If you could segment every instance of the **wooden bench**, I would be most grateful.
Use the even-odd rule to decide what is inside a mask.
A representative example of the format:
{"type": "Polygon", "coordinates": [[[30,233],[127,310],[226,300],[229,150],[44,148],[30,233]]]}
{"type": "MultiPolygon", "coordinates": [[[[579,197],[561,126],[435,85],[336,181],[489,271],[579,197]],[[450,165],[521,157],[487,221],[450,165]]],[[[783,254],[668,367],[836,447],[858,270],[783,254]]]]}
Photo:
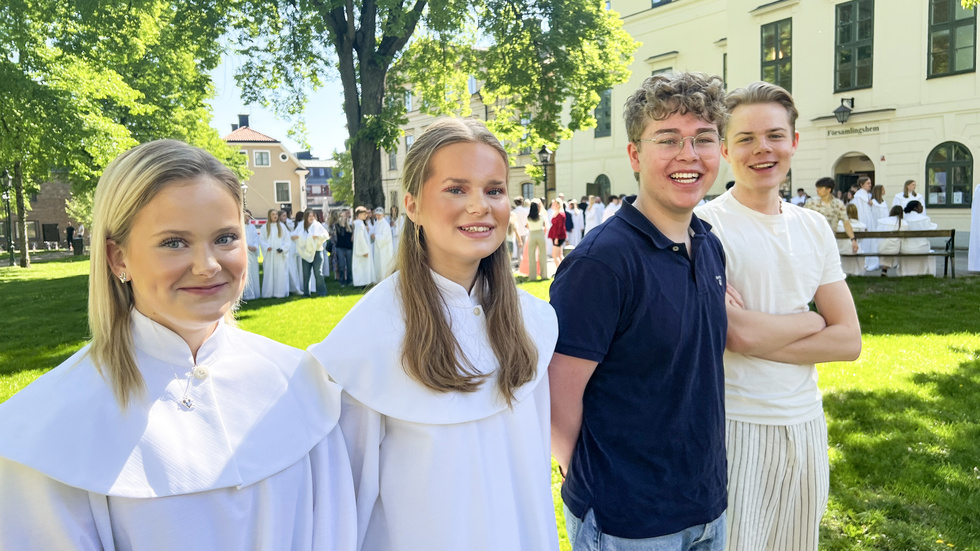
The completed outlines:
{"type": "MultiPolygon", "coordinates": [[[[899,257],[944,257],[944,267],[943,274],[945,278],[948,274],[955,279],[955,229],[939,229],[935,230],[912,230],[890,231],[855,231],[855,238],[860,239],[909,238],[946,238],[945,249],[926,253],[904,253],[900,251],[896,254],[883,255],[879,253],[860,253],[841,256],[858,257],[894,256],[899,257]]],[[[836,232],[835,236],[839,239],[850,240],[845,232],[836,232]]]]}

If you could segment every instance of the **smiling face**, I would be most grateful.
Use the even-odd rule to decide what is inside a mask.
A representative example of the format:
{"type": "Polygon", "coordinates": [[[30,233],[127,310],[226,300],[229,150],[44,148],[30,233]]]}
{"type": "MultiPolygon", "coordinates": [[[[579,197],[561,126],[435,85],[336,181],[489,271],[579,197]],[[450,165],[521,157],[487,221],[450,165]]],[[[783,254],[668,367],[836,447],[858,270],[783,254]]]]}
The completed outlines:
{"type": "Polygon", "coordinates": [[[224,187],[204,177],[195,180],[174,182],[163,188],[136,216],[126,242],[121,245],[109,240],[107,246],[111,268],[117,276],[125,272],[132,289],[136,310],[187,339],[187,335],[210,330],[236,302],[243,290],[247,258],[240,207],[224,187]]]}
{"type": "MultiPolygon", "coordinates": [[[[668,154],[650,142],[629,143],[628,154],[633,171],[639,174],[640,191],[636,206],[645,213],[668,215],[679,220],[689,218],[692,211],[714,182],[719,169],[720,155],[718,149],[695,149],[694,139],[684,139],[682,148],[668,154]]],[[[649,120],[641,136],[643,140],[656,139],[668,134],[676,134],[684,138],[696,136],[705,132],[717,132],[717,125],[706,122],[692,113],[680,114],[676,113],[663,120],[649,120]]]]}
{"type": "Polygon", "coordinates": [[[475,277],[481,260],[495,252],[504,241],[510,214],[507,187],[508,167],[500,153],[487,144],[463,142],[445,146],[437,150],[429,160],[427,174],[418,197],[407,192],[405,199],[405,210],[410,219],[422,229],[430,268],[437,273],[468,288],[475,277]]]}
{"type": "Polygon", "coordinates": [[[726,130],[726,139],[722,147],[722,153],[731,166],[737,186],[751,192],[771,191],[778,194],[779,185],[784,182],[791,167],[791,161],[798,144],[798,134],[792,129],[786,108],[777,103],[741,104],[732,111],[726,130]]]}

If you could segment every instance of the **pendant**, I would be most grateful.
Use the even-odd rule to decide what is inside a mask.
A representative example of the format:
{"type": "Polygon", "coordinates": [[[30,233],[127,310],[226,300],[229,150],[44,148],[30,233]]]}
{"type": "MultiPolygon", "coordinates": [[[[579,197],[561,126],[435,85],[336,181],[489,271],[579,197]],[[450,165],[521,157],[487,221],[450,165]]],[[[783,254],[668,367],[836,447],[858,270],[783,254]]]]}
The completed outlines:
{"type": "Polygon", "coordinates": [[[193,407],[193,403],[191,399],[189,398],[185,398],[181,400],[181,404],[183,404],[184,405],[186,409],[191,410],[193,407]]]}

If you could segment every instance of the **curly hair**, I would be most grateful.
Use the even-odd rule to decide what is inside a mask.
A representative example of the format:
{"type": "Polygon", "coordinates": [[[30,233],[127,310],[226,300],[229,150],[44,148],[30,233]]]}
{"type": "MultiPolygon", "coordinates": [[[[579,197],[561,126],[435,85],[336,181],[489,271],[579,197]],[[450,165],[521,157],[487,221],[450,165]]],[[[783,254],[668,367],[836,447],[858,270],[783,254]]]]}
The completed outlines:
{"type": "Polygon", "coordinates": [[[675,114],[693,113],[706,122],[715,124],[721,129],[725,119],[725,93],[723,80],[718,76],[695,72],[688,72],[670,75],[657,75],[646,78],[641,86],[628,98],[624,107],[624,117],[629,141],[636,142],[641,139],[648,120],[664,120],[675,114]]]}

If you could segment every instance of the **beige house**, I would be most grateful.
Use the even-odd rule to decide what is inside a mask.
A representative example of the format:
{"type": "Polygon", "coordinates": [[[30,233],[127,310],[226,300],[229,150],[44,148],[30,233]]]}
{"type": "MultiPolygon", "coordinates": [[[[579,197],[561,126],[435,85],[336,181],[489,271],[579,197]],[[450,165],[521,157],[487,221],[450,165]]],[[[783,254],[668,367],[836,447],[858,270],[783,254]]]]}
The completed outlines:
{"type": "MultiPolygon", "coordinates": [[[[401,178],[401,171],[406,153],[414,141],[436,118],[420,111],[417,100],[408,89],[405,93],[408,123],[402,126],[403,134],[397,149],[389,151],[382,150],[382,172],[383,186],[387,206],[396,205],[403,211],[404,199],[401,178]]],[[[508,195],[512,198],[519,195],[527,198],[538,197],[546,197],[550,199],[554,197],[555,168],[553,156],[548,169],[548,190],[528,177],[525,171],[526,165],[539,164],[537,156],[527,148],[515,156],[511,156],[511,164],[509,172],[508,195]]],[[[470,79],[470,98],[471,118],[486,120],[492,119],[494,114],[493,106],[483,105],[476,80],[470,79]]]]}
{"type": "MultiPolygon", "coordinates": [[[[785,194],[802,187],[813,196],[816,179],[833,175],[842,187],[864,175],[885,186],[889,202],[909,178],[918,181],[918,191],[926,195],[928,213],[940,227],[969,232],[975,160],[980,155],[980,77],[976,71],[977,22],[975,10],[964,10],[956,0],[608,0],[610,8],[622,14],[625,29],[642,44],[635,56],[630,81],[611,90],[597,111],[600,127],[576,133],[571,140],[562,143],[556,156],[556,190],[574,198],[606,185],[614,193],[635,193],[637,185],[626,157],[627,139],[621,113],[627,96],[649,75],[669,71],[699,71],[721,75],[730,89],[761,79],[783,85],[794,94],[800,114],[797,126],[801,139],[785,194]]],[[[724,163],[710,195],[721,194],[732,173],[724,163]]]]}
{"type": "Polygon", "coordinates": [[[306,177],[309,171],[282,143],[249,127],[248,115],[239,115],[239,124],[232,126],[232,132],[224,137],[225,142],[241,147],[240,152],[247,157],[248,168],[254,173],[249,179],[243,182],[247,207],[257,219],[265,219],[270,209],[285,209],[294,214],[307,208],[306,177]]]}

